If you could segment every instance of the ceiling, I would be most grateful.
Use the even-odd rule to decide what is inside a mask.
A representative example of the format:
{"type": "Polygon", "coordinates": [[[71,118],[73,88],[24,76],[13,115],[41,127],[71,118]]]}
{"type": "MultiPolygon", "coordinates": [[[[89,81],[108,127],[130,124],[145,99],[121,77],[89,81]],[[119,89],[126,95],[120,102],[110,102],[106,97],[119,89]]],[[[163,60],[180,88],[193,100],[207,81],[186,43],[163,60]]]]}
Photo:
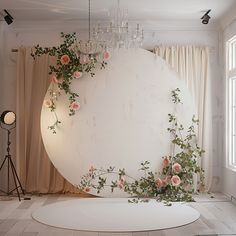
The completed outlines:
{"type": "MultiPolygon", "coordinates": [[[[210,15],[213,20],[219,20],[232,8],[236,8],[236,0],[120,0],[120,4],[121,8],[127,8],[129,13],[129,20],[150,20],[154,21],[157,20],[199,20],[206,10],[212,9],[210,15]]],[[[33,21],[52,20],[71,20],[88,19],[88,0],[0,0],[0,9],[7,9],[14,18],[16,20],[29,20],[33,21]]],[[[117,0],[91,0],[91,4],[92,20],[101,20],[108,19],[108,10],[117,6],[117,0]]]]}

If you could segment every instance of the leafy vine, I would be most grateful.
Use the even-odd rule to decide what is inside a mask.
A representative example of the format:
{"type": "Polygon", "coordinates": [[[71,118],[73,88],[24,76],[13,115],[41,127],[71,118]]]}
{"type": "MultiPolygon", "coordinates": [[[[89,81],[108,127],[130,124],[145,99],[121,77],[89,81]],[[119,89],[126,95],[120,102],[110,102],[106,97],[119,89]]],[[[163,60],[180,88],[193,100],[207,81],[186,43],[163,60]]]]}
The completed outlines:
{"type": "Polygon", "coordinates": [[[69,105],[68,103],[69,114],[70,116],[75,115],[76,111],[80,108],[80,104],[78,101],[79,96],[78,92],[72,91],[71,84],[74,79],[78,79],[82,77],[84,73],[90,73],[91,77],[95,76],[94,70],[96,67],[96,65],[100,65],[100,69],[104,69],[107,64],[106,60],[109,59],[110,55],[108,51],[106,51],[99,53],[85,54],[80,51],[78,46],[79,44],[76,37],[76,33],[68,34],[61,33],[61,37],[64,41],[57,47],[42,47],[38,45],[34,47],[34,51],[30,54],[34,59],[43,55],[48,55],[56,58],[56,65],[50,65],[49,69],[49,73],[51,81],[51,86],[49,90],[49,99],[44,101],[44,105],[48,108],[55,114],[55,122],[47,127],[55,134],[56,132],[56,128],[61,122],[58,118],[56,113],[57,103],[58,96],[60,96],[62,91],[68,95],[69,105]]]}
{"type": "MultiPolygon", "coordinates": [[[[180,124],[176,116],[168,113],[169,123],[168,131],[171,135],[172,150],[172,154],[169,156],[162,157],[162,170],[158,173],[150,172],[150,164],[148,161],[144,161],[139,169],[142,173],[142,177],[136,179],[126,173],[125,169],[117,169],[112,166],[106,169],[102,168],[98,169],[92,166],[86,174],[82,176],[80,183],[78,184],[78,188],[83,191],[89,192],[93,189],[99,194],[104,188],[109,187],[112,193],[116,187],[132,196],[136,198],[128,201],[136,203],[140,200],[146,202],[149,198],[154,198],[160,201],[164,201],[169,206],[170,202],[181,201],[194,201],[193,197],[194,189],[194,175],[197,174],[200,180],[198,184],[198,189],[204,189],[204,172],[198,163],[204,152],[205,151],[198,146],[195,130],[199,122],[193,115],[192,120],[192,124],[185,130],[182,124],[180,124]],[[106,177],[111,174],[117,175],[117,178],[108,183],[106,177]]],[[[179,87],[171,92],[172,101],[176,106],[182,103],[179,95],[180,93],[179,87]]]]}

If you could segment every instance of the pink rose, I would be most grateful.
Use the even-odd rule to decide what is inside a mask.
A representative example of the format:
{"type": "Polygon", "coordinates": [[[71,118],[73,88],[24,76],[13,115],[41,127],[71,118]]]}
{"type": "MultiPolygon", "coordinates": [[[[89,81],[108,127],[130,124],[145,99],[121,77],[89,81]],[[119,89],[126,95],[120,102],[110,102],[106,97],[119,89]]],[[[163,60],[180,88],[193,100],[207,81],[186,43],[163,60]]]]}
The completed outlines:
{"type": "Polygon", "coordinates": [[[125,180],[126,179],[122,176],[121,175],[120,182],[120,183],[124,184],[125,180]]]}
{"type": "Polygon", "coordinates": [[[104,59],[107,60],[110,58],[110,53],[107,51],[105,51],[103,55],[104,59]]]}
{"type": "Polygon", "coordinates": [[[76,71],[73,73],[73,77],[78,79],[79,78],[82,76],[82,72],[78,71],[76,71]]]}
{"type": "Polygon", "coordinates": [[[78,110],[80,108],[80,104],[77,102],[75,101],[70,104],[70,108],[73,110],[78,110]]]}
{"type": "Polygon", "coordinates": [[[173,177],[172,175],[171,182],[173,186],[178,186],[181,182],[181,178],[180,180],[179,176],[175,175],[173,177]]]}
{"type": "Polygon", "coordinates": [[[170,164],[170,160],[168,156],[164,157],[162,164],[164,168],[168,167],[170,164]]]}
{"type": "Polygon", "coordinates": [[[89,188],[88,186],[84,188],[85,193],[86,192],[90,192],[91,188],[90,190],[90,186],[89,188]]]}
{"type": "Polygon", "coordinates": [[[51,79],[51,82],[55,83],[59,83],[59,81],[55,75],[52,75],[50,79],[51,79]]]}
{"type": "Polygon", "coordinates": [[[50,108],[53,104],[51,100],[50,99],[46,99],[45,101],[44,99],[44,106],[48,108],[50,108]]]}
{"type": "Polygon", "coordinates": [[[124,188],[125,180],[124,176],[121,176],[117,184],[120,189],[123,189],[124,188]]]}
{"type": "Polygon", "coordinates": [[[161,179],[159,178],[158,177],[155,183],[157,187],[157,188],[161,188],[163,185],[163,183],[161,179]]]}
{"type": "Polygon", "coordinates": [[[178,174],[179,173],[182,171],[182,168],[180,164],[179,163],[175,163],[172,167],[173,172],[178,174]]]}
{"type": "Polygon", "coordinates": [[[170,183],[171,182],[171,178],[173,178],[169,175],[165,177],[165,179],[166,183],[170,183]]]}
{"type": "Polygon", "coordinates": [[[60,60],[61,64],[63,65],[67,65],[70,61],[70,59],[68,55],[63,55],[60,60]]]}
{"type": "Polygon", "coordinates": [[[118,181],[118,186],[121,190],[122,189],[124,188],[124,184],[122,183],[120,182],[122,181],[118,181]]]}
{"type": "Polygon", "coordinates": [[[79,60],[80,64],[84,65],[85,64],[89,63],[90,59],[89,61],[89,56],[87,55],[81,55],[79,60]]]}

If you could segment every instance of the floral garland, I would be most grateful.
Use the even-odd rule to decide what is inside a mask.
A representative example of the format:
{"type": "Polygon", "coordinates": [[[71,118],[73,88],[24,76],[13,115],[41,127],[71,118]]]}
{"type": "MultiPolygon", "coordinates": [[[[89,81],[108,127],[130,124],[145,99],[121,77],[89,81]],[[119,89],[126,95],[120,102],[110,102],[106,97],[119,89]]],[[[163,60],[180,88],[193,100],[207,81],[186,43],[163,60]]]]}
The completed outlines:
{"type": "MultiPolygon", "coordinates": [[[[160,201],[165,201],[169,205],[171,201],[194,201],[193,196],[194,191],[193,182],[194,174],[198,174],[200,180],[198,183],[198,190],[204,190],[204,170],[199,166],[198,161],[202,156],[204,152],[196,143],[196,136],[195,129],[199,122],[193,115],[191,126],[186,129],[187,133],[184,137],[183,133],[184,129],[183,125],[179,124],[177,117],[174,115],[168,114],[170,127],[167,129],[172,137],[171,144],[172,142],[172,154],[169,156],[162,157],[162,169],[158,174],[151,171],[149,165],[151,164],[147,161],[141,163],[141,168],[139,169],[143,174],[141,178],[136,179],[126,173],[125,169],[117,169],[114,167],[110,167],[106,169],[101,168],[99,169],[91,166],[88,173],[82,176],[81,180],[78,186],[81,191],[89,192],[93,189],[99,194],[105,187],[109,187],[112,193],[116,187],[117,188],[129,194],[130,196],[136,198],[128,201],[136,203],[140,200],[145,202],[150,198],[154,198],[160,201]],[[107,175],[111,175],[117,175],[117,179],[113,180],[109,183],[107,183],[107,175]]],[[[172,91],[172,100],[175,105],[182,103],[179,94],[180,90],[178,88],[172,91]]]]}
{"type": "Polygon", "coordinates": [[[82,77],[84,73],[90,73],[91,77],[95,76],[94,71],[96,65],[99,64],[101,69],[104,69],[107,64],[106,60],[110,58],[109,52],[105,50],[104,52],[95,54],[85,54],[80,52],[78,48],[78,44],[75,33],[71,34],[67,34],[61,33],[61,37],[64,42],[57,47],[47,47],[43,48],[38,45],[34,47],[34,52],[30,55],[35,59],[45,54],[56,57],[56,66],[50,66],[50,70],[49,73],[51,82],[51,86],[49,90],[49,99],[44,101],[44,105],[49,109],[55,114],[55,123],[49,126],[48,128],[53,131],[54,135],[56,132],[56,126],[61,123],[56,113],[56,106],[57,100],[60,95],[62,90],[68,95],[69,105],[68,104],[69,112],[69,116],[75,115],[76,110],[80,109],[80,104],[78,100],[79,96],[77,92],[72,91],[70,86],[72,81],[75,79],[78,79],[82,77]]]}

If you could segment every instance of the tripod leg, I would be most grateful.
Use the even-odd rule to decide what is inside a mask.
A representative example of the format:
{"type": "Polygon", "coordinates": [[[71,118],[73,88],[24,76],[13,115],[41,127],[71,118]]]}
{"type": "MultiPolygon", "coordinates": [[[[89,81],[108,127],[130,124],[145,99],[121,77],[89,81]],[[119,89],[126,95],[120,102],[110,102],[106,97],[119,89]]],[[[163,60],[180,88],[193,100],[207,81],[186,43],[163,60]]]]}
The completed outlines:
{"type": "Polygon", "coordinates": [[[7,175],[7,190],[9,196],[10,186],[10,176],[9,178],[10,170],[10,162],[8,157],[7,170],[8,168],[7,175]]]}
{"type": "Polygon", "coordinates": [[[20,180],[18,176],[14,165],[11,159],[10,157],[10,159],[12,170],[14,173],[13,175],[15,176],[21,189],[23,195],[25,195],[25,193],[21,184],[20,180]]]}
{"type": "Polygon", "coordinates": [[[5,158],[2,163],[0,168],[0,172],[4,164],[7,159],[7,156],[5,156],[5,158]]]}
{"type": "Polygon", "coordinates": [[[19,201],[21,201],[20,195],[17,184],[15,173],[13,167],[14,167],[12,162],[10,158],[9,158],[11,166],[11,170],[12,172],[13,178],[15,185],[15,186],[17,193],[19,201]]]}

